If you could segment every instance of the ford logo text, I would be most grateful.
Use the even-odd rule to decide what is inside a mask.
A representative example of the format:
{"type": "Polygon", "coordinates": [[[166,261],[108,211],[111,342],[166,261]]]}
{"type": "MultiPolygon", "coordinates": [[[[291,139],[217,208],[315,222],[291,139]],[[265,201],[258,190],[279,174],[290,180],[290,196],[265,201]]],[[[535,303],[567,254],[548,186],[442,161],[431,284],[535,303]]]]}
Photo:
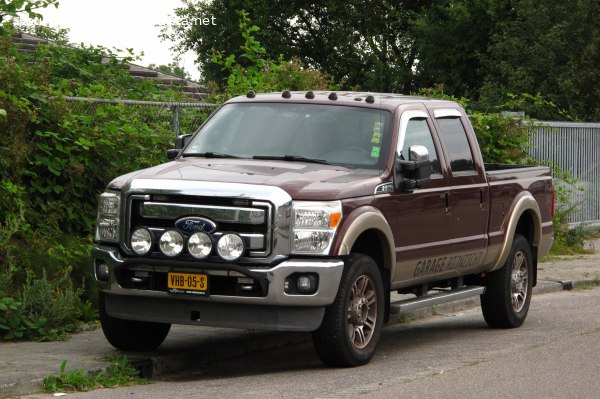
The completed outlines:
{"type": "Polygon", "coordinates": [[[182,231],[192,233],[201,231],[207,233],[211,233],[216,229],[217,225],[212,221],[208,219],[200,217],[187,217],[177,220],[175,223],[175,227],[182,231]]]}

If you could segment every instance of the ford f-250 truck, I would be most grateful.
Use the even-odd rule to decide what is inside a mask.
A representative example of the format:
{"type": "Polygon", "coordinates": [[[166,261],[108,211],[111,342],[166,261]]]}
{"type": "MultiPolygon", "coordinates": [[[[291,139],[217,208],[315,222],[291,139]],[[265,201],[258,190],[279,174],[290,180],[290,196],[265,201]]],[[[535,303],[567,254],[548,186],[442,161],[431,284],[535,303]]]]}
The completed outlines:
{"type": "Polygon", "coordinates": [[[318,92],[250,93],[230,100],[218,108],[193,135],[180,136],[168,154],[171,162],[115,178],[100,197],[93,257],[93,271],[100,288],[100,315],[103,332],[112,345],[123,350],[150,350],[163,343],[172,323],[179,324],[288,331],[312,331],[315,350],[325,365],[355,366],[367,363],[374,355],[382,327],[392,314],[479,294],[484,318],[490,327],[505,328],[519,327],[526,318],[537,273],[537,259],[548,252],[553,240],[554,191],[550,168],[484,164],[473,129],[462,107],[454,102],[388,94],[318,92]],[[414,295],[390,304],[390,291],[414,295]]]}

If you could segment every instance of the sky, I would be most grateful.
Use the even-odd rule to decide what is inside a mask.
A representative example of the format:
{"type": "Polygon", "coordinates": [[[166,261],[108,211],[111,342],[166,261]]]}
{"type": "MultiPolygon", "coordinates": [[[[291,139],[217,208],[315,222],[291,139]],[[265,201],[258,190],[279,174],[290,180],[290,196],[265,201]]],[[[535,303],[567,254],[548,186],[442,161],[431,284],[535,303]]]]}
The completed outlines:
{"type": "MultiPolygon", "coordinates": [[[[162,42],[158,37],[161,29],[156,24],[167,24],[171,21],[174,9],[181,5],[181,0],[162,0],[158,1],[138,0],[60,0],[58,9],[51,7],[39,11],[44,17],[42,23],[55,27],[68,28],[70,42],[78,44],[83,43],[87,45],[100,45],[110,48],[133,48],[136,54],[144,52],[142,60],[135,62],[146,67],[150,64],[167,64],[173,61],[174,57],[170,50],[171,42],[162,42]]],[[[191,51],[182,56],[181,65],[191,74],[193,79],[199,79],[199,74],[197,67],[194,63],[195,55],[191,51]]]]}

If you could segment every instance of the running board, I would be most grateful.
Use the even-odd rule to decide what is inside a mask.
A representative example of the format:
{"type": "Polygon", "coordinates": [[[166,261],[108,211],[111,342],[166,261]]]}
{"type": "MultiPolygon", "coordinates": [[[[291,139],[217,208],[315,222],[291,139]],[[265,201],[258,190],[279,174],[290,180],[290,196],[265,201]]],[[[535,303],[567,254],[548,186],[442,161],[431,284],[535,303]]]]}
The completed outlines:
{"type": "Polygon", "coordinates": [[[395,315],[408,312],[414,310],[419,309],[454,301],[484,294],[485,290],[485,287],[475,286],[468,286],[451,290],[404,300],[397,301],[390,304],[390,314],[395,314],[395,315]]]}

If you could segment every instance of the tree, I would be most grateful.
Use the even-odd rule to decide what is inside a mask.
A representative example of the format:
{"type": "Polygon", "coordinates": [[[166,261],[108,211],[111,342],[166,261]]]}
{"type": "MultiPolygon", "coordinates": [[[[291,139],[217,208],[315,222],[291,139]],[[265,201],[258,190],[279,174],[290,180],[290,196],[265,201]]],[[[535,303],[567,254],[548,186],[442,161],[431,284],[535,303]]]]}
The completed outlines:
{"type": "Polygon", "coordinates": [[[27,14],[30,19],[43,19],[42,15],[37,12],[37,10],[45,8],[52,5],[58,8],[59,3],[58,0],[0,0],[0,25],[6,17],[16,17],[23,13],[27,14]]]}
{"type": "Polygon", "coordinates": [[[183,79],[191,79],[191,75],[185,70],[185,68],[179,65],[174,61],[166,65],[162,65],[150,64],[148,68],[159,72],[177,77],[183,79]]]}
{"type": "MultiPolygon", "coordinates": [[[[577,0],[567,3],[550,0],[514,0],[510,17],[501,23],[492,36],[488,52],[483,64],[485,69],[485,80],[482,84],[481,93],[481,105],[498,104],[507,92],[518,93],[534,93],[539,92],[546,98],[556,104],[578,119],[587,120],[600,120],[600,105],[597,100],[600,95],[600,77],[597,72],[597,67],[600,63],[600,27],[595,18],[600,12],[600,3],[596,0],[577,0]]],[[[536,116],[544,118],[553,116],[541,114],[536,116]]]]}
{"type": "Polygon", "coordinates": [[[276,60],[269,58],[266,50],[255,37],[261,31],[259,27],[251,24],[246,11],[240,11],[239,29],[244,42],[240,49],[243,53],[238,57],[234,54],[227,55],[222,52],[213,50],[212,61],[215,65],[221,66],[223,71],[228,74],[224,88],[224,96],[220,93],[211,93],[217,102],[238,95],[246,93],[250,90],[259,91],[305,90],[334,88],[330,76],[310,67],[304,67],[296,56],[287,62],[281,56],[276,60]]]}
{"type": "Polygon", "coordinates": [[[407,34],[410,20],[415,13],[433,0],[415,2],[350,0],[344,3],[335,0],[317,1],[295,0],[290,1],[246,0],[215,0],[209,3],[184,0],[184,6],[175,10],[175,19],[171,25],[171,33],[166,26],[162,37],[173,41],[177,50],[194,50],[206,81],[222,82],[228,74],[212,63],[212,48],[227,54],[234,54],[238,59],[241,54],[242,38],[237,37],[237,25],[232,17],[239,10],[247,10],[253,23],[262,28],[255,36],[268,50],[267,57],[277,59],[281,54],[286,60],[297,56],[306,65],[323,71],[331,75],[346,88],[361,88],[365,90],[396,91],[407,92],[412,89],[412,71],[416,58],[411,39],[407,34]],[[200,17],[215,16],[216,25],[205,25],[194,23],[200,17]]]}
{"type": "Polygon", "coordinates": [[[492,37],[499,21],[503,21],[507,16],[507,0],[442,0],[422,9],[411,22],[410,33],[413,38],[418,60],[415,70],[415,87],[435,87],[442,84],[444,91],[458,97],[477,98],[485,72],[482,64],[492,37]]]}

